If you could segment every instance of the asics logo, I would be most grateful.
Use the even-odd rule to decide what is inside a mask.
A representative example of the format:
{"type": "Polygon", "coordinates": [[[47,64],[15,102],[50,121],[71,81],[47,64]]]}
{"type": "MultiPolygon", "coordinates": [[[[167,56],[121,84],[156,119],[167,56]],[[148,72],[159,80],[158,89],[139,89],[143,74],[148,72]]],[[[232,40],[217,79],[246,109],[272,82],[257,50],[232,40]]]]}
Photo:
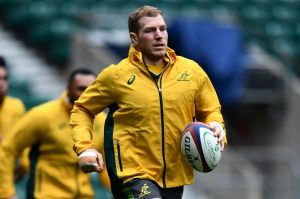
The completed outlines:
{"type": "Polygon", "coordinates": [[[130,75],[132,76],[128,79],[127,84],[130,85],[135,81],[135,75],[130,75]]]}

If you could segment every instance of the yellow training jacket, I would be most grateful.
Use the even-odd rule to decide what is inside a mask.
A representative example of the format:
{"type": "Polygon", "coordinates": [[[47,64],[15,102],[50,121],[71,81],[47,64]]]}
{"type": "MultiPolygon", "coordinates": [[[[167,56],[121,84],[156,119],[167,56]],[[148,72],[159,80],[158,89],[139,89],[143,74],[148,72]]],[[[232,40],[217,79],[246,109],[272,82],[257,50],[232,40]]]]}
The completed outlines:
{"type": "Polygon", "coordinates": [[[213,121],[223,124],[223,119],[220,111],[221,107],[215,91],[207,75],[196,62],[177,55],[169,48],[164,59],[168,64],[162,72],[156,85],[142,59],[142,55],[131,46],[128,57],[116,65],[112,65],[103,70],[98,76],[95,82],[90,85],[76,102],[72,111],[70,123],[75,144],[75,150],[79,153],[93,145],[90,136],[92,118],[106,107],[110,108],[105,125],[105,137],[104,142],[106,162],[113,192],[123,188],[123,184],[134,178],[140,178],[154,180],[162,187],[170,188],[193,183],[193,170],[186,162],[181,152],[181,136],[185,127],[195,118],[199,121],[206,123],[213,121]]]}
{"type": "MultiPolygon", "coordinates": [[[[9,96],[5,96],[3,102],[0,106],[0,136],[2,136],[2,140],[3,140],[9,135],[16,124],[20,118],[24,115],[25,111],[25,107],[23,103],[20,99],[9,96]]],[[[20,166],[24,169],[28,170],[29,165],[29,161],[27,157],[28,153],[28,149],[27,149],[22,153],[22,157],[20,157],[19,162],[20,166]]],[[[12,162],[10,166],[9,167],[13,172],[14,168],[15,162],[12,162]]],[[[1,150],[2,146],[1,140],[0,143],[0,152],[1,150]]],[[[13,180],[13,176],[11,176],[11,180],[13,180]]]]}
{"type": "MultiPolygon", "coordinates": [[[[83,173],[78,166],[78,159],[76,154],[73,150],[73,142],[71,136],[71,131],[69,123],[71,107],[68,103],[65,94],[63,97],[43,104],[32,109],[19,121],[11,136],[8,136],[3,143],[3,150],[0,154],[0,198],[4,198],[15,193],[13,182],[10,181],[12,173],[6,173],[7,165],[11,164],[11,159],[15,157],[27,147],[31,146],[30,157],[30,174],[27,189],[27,198],[38,198],[42,199],[55,198],[93,198],[93,191],[89,179],[89,175],[83,173]]],[[[103,133],[106,114],[102,113],[95,118],[95,127],[103,133]]],[[[94,146],[98,149],[99,147],[94,146]]]]}
{"type": "Polygon", "coordinates": [[[15,124],[25,112],[25,107],[22,101],[19,99],[8,96],[7,95],[4,99],[3,103],[4,104],[0,105],[0,135],[2,135],[5,139],[5,136],[9,134],[12,128],[15,124]]]}

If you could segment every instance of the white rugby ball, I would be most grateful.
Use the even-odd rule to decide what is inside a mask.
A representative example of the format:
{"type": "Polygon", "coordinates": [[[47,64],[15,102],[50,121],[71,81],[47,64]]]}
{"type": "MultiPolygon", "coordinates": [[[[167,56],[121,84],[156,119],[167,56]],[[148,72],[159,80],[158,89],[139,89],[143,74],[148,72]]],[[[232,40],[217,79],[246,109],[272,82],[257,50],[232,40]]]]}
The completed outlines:
{"type": "Polygon", "coordinates": [[[184,157],[187,162],[191,166],[196,170],[204,173],[209,172],[215,169],[219,163],[221,158],[221,147],[217,140],[212,131],[206,124],[199,122],[192,122],[184,129],[181,142],[181,150],[184,157]]]}

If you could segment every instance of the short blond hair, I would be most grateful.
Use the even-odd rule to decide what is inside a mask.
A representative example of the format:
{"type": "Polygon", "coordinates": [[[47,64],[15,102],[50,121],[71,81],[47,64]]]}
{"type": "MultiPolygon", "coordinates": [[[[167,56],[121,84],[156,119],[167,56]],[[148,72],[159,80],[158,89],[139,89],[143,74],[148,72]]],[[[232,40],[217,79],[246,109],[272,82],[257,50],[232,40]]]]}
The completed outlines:
{"type": "Polygon", "coordinates": [[[155,17],[158,15],[163,15],[161,10],[158,9],[158,8],[151,6],[147,5],[142,7],[141,7],[137,9],[131,13],[129,14],[128,19],[128,26],[129,32],[132,32],[137,34],[139,30],[139,22],[138,24],[139,19],[146,16],[149,17],[155,17]]]}

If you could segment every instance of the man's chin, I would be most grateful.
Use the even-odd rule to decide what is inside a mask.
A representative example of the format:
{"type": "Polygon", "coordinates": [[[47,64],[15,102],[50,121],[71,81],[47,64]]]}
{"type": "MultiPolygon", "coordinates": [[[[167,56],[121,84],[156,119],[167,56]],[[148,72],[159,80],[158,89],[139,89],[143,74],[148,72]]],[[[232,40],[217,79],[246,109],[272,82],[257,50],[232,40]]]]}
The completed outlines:
{"type": "Polygon", "coordinates": [[[158,58],[162,58],[166,53],[166,51],[164,50],[160,50],[162,51],[158,51],[154,52],[154,56],[158,58]]]}

